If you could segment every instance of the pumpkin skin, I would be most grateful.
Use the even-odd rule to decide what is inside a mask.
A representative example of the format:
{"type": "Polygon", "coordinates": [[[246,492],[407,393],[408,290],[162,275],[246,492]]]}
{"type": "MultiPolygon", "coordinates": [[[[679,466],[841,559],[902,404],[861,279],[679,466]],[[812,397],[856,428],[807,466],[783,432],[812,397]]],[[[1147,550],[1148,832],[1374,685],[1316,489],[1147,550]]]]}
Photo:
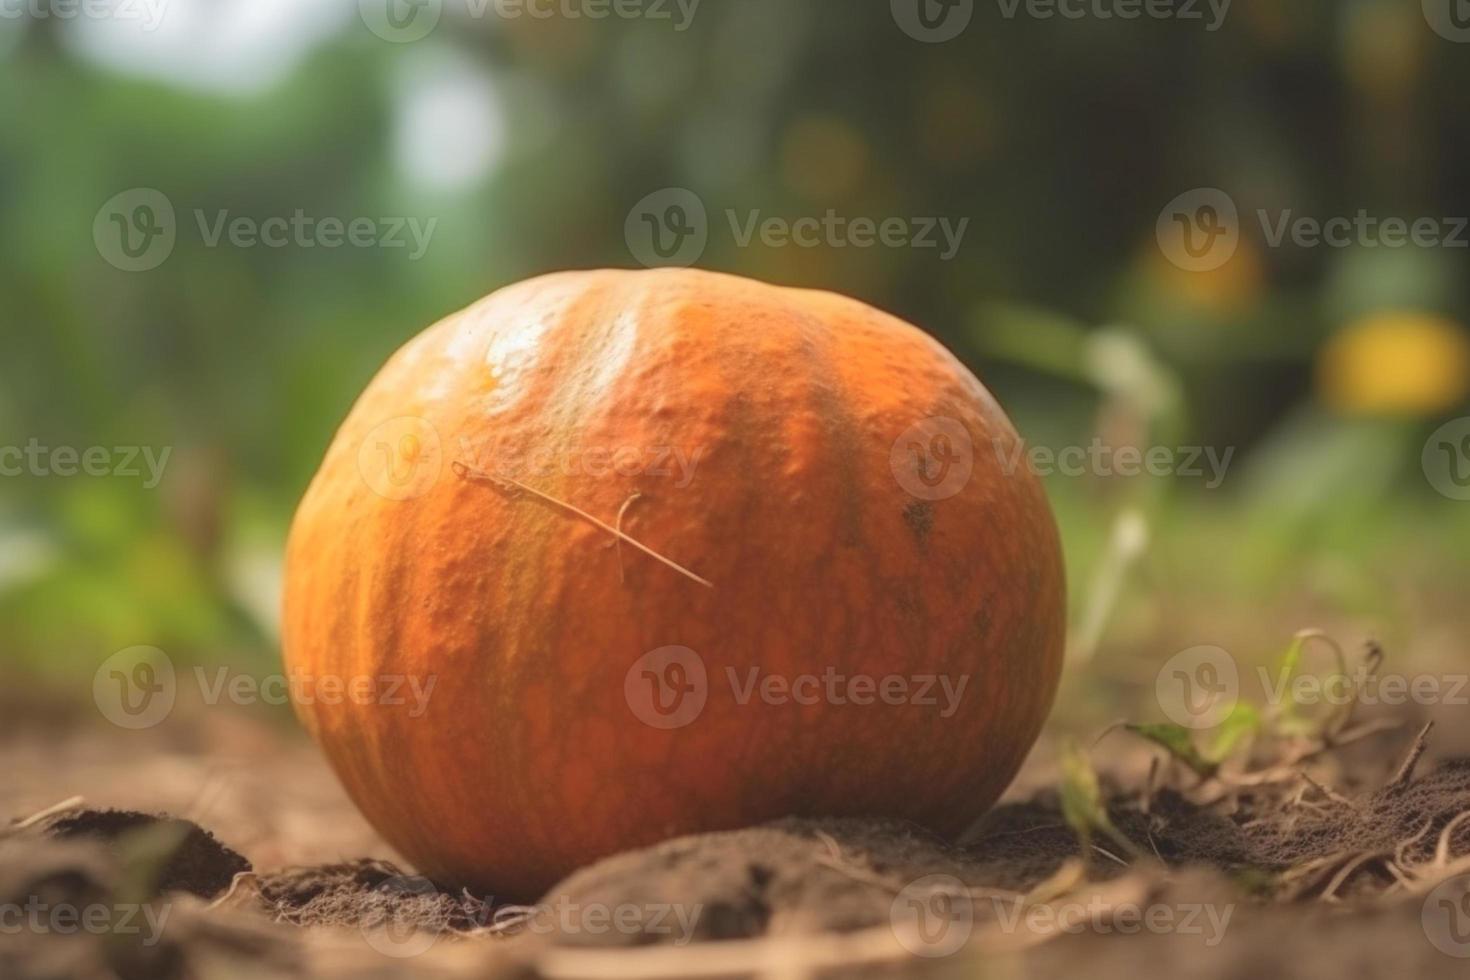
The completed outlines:
{"type": "Polygon", "coordinates": [[[980,381],[918,328],[852,299],[701,271],[663,270],[560,272],[509,287],[436,324],[398,350],[367,388],[336,435],[294,518],[287,549],[282,645],[297,711],[360,809],[394,847],[436,881],[527,901],[590,860],[679,834],[735,828],[786,815],[880,815],[907,819],[955,835],[1000,796],[1039,733],[1059,682],[1064,638],[1064,582],[1057,531],[1041,487],[1021,460],[1019,437],[980,381]],[[692,650],[705,671],[702,708],[653,683],[690,680],[688,653],[661,660],[668,646],[692,650]],[[970,439],[967,480],[946,472],[970,439]],[[684,571],[616,539],[612,526],[684,571]],[[882,684],[892,675],[909,680],[904,698],[882,684]],[[782,682],[838,676],[836,688],[782,682]],[[923,677],[946,677],[957,700],[923,677]],[[684,714],[649,717],[649,703],[684,714]]]}

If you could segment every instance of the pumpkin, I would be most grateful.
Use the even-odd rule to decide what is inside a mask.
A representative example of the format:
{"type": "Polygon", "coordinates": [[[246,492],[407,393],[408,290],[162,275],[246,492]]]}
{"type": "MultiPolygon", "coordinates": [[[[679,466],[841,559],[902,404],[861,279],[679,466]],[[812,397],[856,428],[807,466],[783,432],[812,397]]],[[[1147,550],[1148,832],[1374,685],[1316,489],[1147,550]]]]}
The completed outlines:
{"type": "Polygon", "coordinates": [[[1064,637],[1064,578],[1055,523],[1013,428],[979,380],[921,330],[853,299],[697,270],[662,270],[560,272],[508,287],[431,327],[394,354],[361,396],[336,435],[294,518],[286,554],[283,647],[295,708],[362,812],[395,848],[433,879],[509,899],[532,900],[570,871],[605,855],[679,834],[733,828],[786,815],[903,817],[950,835],[963,829],[1003,792],[1039,733],[1058,684],[1064,637]]]}

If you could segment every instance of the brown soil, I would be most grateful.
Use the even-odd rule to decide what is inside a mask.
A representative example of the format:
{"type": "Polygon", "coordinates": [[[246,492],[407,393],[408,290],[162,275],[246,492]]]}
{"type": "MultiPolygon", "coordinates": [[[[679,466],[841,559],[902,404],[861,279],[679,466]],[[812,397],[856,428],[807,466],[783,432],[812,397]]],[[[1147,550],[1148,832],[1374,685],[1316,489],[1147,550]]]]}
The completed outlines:
{"type": "Polygon", "coordinates": [[[1014,796],[955,843],[894,821],[787,820],[756,828],[683,838],[606,859],[571,875],[530,908],[439,887],[402,867],[353,810],[311,747],[278,718],[215,710],[172,719],[167,730],[120,736],[86,721],[0,738],[0,818],[15,818],[0,834],[0,904],[108,908],[108,928],[91,931],[32,925],[0,938],[0,977],[448,977],[875,976],[975,974],[1220,977],[1463,976],[1470,938],[1470,761],[1436,759],[1434,734],[1415,742],[1418,718],[1382,719],[1316,744],[1298,741],[1256,751],[1248,766],[1202,778],[1133,737],[1113,732],[1090,753],[1103,774],[1100,806],[1084,842],[1055,764],[1038,752],[1014,796]],[[162,930],[118,928],[130,908],[168,914],[162,930]],[[1162,926],[1142,921],[1153,913],[1173,918],[1162,926]],[[88,801],[56,807],[74,792],[88,801]]]}

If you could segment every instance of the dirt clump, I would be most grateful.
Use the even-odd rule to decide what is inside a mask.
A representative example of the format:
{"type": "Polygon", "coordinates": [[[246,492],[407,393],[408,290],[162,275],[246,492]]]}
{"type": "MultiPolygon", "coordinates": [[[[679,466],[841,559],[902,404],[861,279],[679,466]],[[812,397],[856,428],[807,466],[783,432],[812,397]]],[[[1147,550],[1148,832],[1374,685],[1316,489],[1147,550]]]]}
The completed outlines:
{"type": "Polygon", "coordinates": [[[102,843],[114,856],[135,857],[139,852],[150,853],[157,858],[150,878],[150,892],[154,895],[172,892],[186,892],[202,898],[214,897],[228,888],[236,876],[251,869],[250,863],[241,855],[218,840],[213,834],[191,821],[165,815],[153,815],[127,810],[79,808],[60,812],[37,823],[38,832],[52,838],[70,841],[88,840],[102,843]]]}

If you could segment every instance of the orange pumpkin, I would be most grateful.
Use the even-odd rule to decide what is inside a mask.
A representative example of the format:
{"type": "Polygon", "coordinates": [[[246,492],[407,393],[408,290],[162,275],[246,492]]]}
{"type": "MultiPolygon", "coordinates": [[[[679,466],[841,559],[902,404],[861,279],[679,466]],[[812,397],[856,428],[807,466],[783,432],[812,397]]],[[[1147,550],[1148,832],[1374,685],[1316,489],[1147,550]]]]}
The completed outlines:
{"type": "Polygon", "coordinates": [[[1001,794],[1039,732],[1060,677],[1065,593],[1055,522],[1012,427],[979,380],[922,331],[853,299],[692,270],[562,272],[506,288],[430,328],[394,354],[349,413],[298,509],[288,542],[283,647],[298,711],[361,810],[398,850],[431,877],[508,898],[533,899],[565,874],[596,858],[678,834],[732,828],[786,815],[889,815],[955,834],[1001,794]]]}

